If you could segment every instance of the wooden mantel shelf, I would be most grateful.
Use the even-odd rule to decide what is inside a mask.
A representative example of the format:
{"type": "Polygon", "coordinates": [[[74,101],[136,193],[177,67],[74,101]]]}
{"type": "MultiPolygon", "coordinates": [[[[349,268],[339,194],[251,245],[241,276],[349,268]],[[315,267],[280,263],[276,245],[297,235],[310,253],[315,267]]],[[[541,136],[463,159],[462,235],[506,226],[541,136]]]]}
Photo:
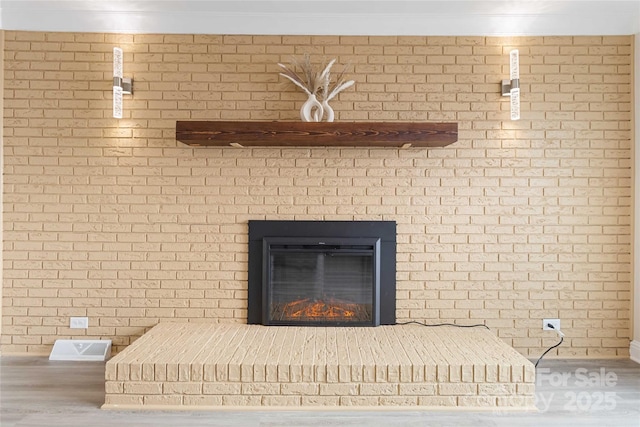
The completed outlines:
{"type": "Polygon", "coordinates": [[[458,123],[400,122],[324,122],[240,121],[176,121],[176,140],[191,146],[212,146],[261,147],[272,146],[303,147],[326,146],[357,147],[394,147],[398,148],[421,147],[444,147],[457,141],[458,123]]]}

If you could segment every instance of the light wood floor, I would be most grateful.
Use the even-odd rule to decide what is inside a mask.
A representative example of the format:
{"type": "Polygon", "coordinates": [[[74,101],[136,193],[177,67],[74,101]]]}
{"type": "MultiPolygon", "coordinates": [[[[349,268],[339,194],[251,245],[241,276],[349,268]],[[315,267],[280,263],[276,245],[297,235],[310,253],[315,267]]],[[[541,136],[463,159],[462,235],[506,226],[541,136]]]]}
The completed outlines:
{"type": "Polygon", "coordinates": [[[538,365],[537,380],[538,413],[520,413],[441,411],[432,412],[400,411],[365,412],[361,411],[334,411],[312,412],[307,411],[179,412],[146,412],[106,411],[99,409],[104,400],[104,364],[96,362],[51,362],[41,357],[1,357],[0,362],[0,426],[5,427],[102,427],[224,426],[229,427],[259,426],[264,427],[287,426],[305,427],[336,426],[408,426],[537,426],[640,426],[640,365],[628,360],[544,360],[538,365]]]}

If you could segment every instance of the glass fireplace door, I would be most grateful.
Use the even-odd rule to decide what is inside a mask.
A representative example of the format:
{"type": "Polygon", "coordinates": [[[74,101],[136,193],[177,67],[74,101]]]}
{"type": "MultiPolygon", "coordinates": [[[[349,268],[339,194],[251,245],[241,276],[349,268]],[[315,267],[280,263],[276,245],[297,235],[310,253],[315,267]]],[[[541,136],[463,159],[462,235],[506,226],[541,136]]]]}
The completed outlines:
{"type": "Polygon", "coordinates": [[[379,241],[370,239],[340,239],[340,241],[309,239],[295,240],[265,239],[265,262],[264,305],[265,325],[307,325],[312,326],[335,325],[377,325],[376,308],[379,296],[377,249],[379,241]]]}

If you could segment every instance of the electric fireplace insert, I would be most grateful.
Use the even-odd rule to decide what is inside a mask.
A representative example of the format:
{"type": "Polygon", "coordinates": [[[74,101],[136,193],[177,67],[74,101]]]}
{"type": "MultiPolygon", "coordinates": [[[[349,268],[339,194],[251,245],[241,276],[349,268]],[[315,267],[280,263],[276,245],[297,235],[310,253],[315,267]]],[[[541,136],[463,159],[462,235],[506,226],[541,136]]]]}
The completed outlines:
{"type": "Polygon", "coordinates": [[[372,326],[395,323],[395,299],[396,223],[389,221],[249,221],[249,302],[248,323],[281,326],[289,325],[302,326],[372,326]]]}

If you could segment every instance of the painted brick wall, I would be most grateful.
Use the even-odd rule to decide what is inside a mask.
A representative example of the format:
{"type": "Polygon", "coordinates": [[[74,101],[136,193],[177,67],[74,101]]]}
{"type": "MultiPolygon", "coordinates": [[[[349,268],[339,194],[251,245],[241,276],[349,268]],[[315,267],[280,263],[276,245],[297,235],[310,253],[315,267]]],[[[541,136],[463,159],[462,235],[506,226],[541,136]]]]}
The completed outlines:
{"type": "Polygon", "coordinates": [[[497,335],[527,356],[537,356],[556,341],[553,333],[541,331],[541,318],[560,317],[567,338],[558,353],[566,358],[628,355],[630,318],[631,37],[539,37],[517,38],[453,37],[346,37],[176,35],[131,35],[5,32],[4,95],[4,262],[2,352],[48,353],[55,339],[81,336],[113,339],[117,351],[161,321],[245,322],[248,219],[396,220],[398,224],[398,319],[430,322],[487,323],[497,335]],[[333,58],[350,65],[348,76],[358,82],[332,102],[338,121],[458,121],[460,141],[444,149],[283,149],[191,148],[175,141],[176,119],[296,120],[305,96],[279,77],[277,64],[307,52],[317,61],[333,58]],[[125,119],[111,119],[111,47],[120,45],[125,51],[125,75],[134,77],[134,96],[125,98],[125,119]],[[499,95],[499,80],[508,76],[508,50],[521,49],[522,121],[508,121],[508,99],[499,95]],[[89,330],[68,329],[69,316],[90,316],[89,330]]]}

